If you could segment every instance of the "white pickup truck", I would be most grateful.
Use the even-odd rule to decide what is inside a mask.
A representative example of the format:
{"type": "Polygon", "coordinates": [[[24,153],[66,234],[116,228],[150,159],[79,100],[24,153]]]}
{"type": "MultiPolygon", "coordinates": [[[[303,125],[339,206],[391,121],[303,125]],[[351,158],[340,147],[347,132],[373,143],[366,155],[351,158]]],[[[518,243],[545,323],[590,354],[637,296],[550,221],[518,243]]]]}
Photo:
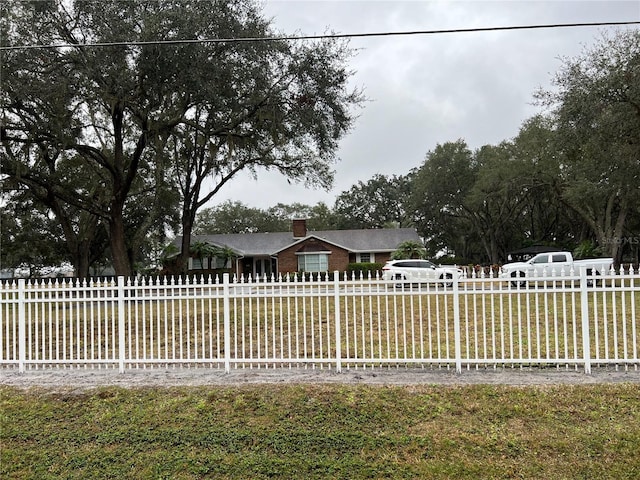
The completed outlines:
{"type": "Polygon", "coordinates": [[[501,271],[501,278],[510,279],[514,286],[518,285],[523,286],[527,283],[522,277],[558,276],[562,275],[579,274],[582,269],[586,269],[587,275],[601,275],[609,271],[613,263],[613,258],[601,258],[581,260],[574,260],[571,253],[567,252],[550,252],[538,254],[526,262],[516,262],[503,265],[501,271]]]}

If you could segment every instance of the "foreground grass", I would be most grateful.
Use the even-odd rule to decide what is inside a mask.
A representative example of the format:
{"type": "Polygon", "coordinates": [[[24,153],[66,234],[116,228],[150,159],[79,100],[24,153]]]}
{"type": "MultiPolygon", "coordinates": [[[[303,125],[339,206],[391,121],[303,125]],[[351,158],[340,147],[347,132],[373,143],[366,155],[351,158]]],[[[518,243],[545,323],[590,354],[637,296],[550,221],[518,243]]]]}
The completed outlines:
{"type": "Polygon", "coordinates": [[[256,385],[240,387],[210,387],[146,389],[105,388],[83,392],[28,390],[0,387],[1,423],[0,477],[4,479],[89,478],[166,478],[185,479],[208,478],[350,478],[599,478],[640,478],[640,384],[611,384],[605,385],[526,387],[490,386],[436,386],[256,385]]]}

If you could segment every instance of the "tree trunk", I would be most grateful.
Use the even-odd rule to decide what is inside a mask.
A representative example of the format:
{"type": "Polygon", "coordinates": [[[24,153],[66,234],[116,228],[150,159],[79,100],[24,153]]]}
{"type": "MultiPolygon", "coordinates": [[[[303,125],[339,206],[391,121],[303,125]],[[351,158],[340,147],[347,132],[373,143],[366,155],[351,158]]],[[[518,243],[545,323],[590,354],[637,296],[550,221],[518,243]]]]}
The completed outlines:
{"type": "Polygon", "coordinates": [[[117,276],[130,276],[132,272],[125,236],[125,229],[123,217],[123,207],[121,202],[113,202],[109,222],[109,236],[111,252],[113,267],[117,276]]]}
{"type": "Polygon", "coordinates": [[[87,241],[80,241],[79,243],[78,241],[74,250],[69,250],[73,252],[73,264],[75,275],[80,278],[89,278],[90,258],[90,251],[91,243],[87,241]]]}
{"type": "Polygon", "coordinates": [[[190,254],[190,250],[193,225],[195,221],[196,208],[189,206],[190,202],[187,200],[183,209],[182,220],[182,236],[181,251],[178,258],[178,262],[176,266],[182,274],[188,272],[188,261],[190,254]]]}
{"type": "MultiPolygon", "coordinates": [[[[612,257],[616,268],[621,264],[623,249],[622,247],[624,227],[628,211],[628,200],[622,199],[618,207],[617,215],[613,213],[613,206],[608,207],[602,215],[593,219],[586,217],[585,218],[595,234],[598,243],[601,248],[604,255],[612,257]]],[[[615,199],[613,196],[609,203],[613,204],[615,199]]]]}
{"type": "Polygon", "coordinates": [[[89,278],[89,270],[90,266],[89,259],[89,249],[87,248],[83,251],[79,252],[78,259],[78,263],[74,266],[77,277],[82,278],[89,278]]]}
{"type": "Polygon", "coordinates": [[[165,270],[168,275],[182,275],[187,273],[188,269],[188,262],[190,254],[190,249],[192,234],[192,229],[195,218],[195,212],[193,212],[185,205],[182,212],[182,236],[180,248],[180,251],[176,257],[172,260],[170,264],[165,265],[165,270]]]}
{"type": "Polygon", "coordinates": [[[623,239],[624,227],[628,210],[628,202],[624,200],[621,203],[617,218],[613,226],[612,233],[609,239],[607,239],[607,243],[611,246],[611,255],[614,261],[614,265],[617,269],[622,262],[623,246],[623,239]]]}
{"type": "Polygon", "coordinates": [[[72,261],[75,275],[80,278],[89,278],[90,256],[91,248],[92,244],[95,240],[99,221],[97,216],[89,213],[79,213],[75,230],[73,225],[73,221],[67,210],[62,206],[59,200],[52,192],[48,192],[48,195],[42,198],[45,204],[51,208],[63,229],[66,245],[72,257],[72,261]]]}

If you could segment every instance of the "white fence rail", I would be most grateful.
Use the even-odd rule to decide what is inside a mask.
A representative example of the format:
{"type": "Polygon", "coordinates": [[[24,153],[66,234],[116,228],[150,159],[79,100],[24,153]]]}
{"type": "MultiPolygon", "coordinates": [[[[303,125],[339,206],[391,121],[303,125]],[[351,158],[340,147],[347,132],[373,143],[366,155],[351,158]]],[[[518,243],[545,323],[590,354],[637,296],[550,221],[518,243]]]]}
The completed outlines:
{"type": "Polygon", "coordinates": [[[232,282],[227,275],[220,283],[204,278],[197,280],[156,279],[126,280],[122,277],[107,281],[47,280],[32,282],[21,280],[4,283],[0,288],[0,366],[21,370],[56,368],[116,368],[120,370],[162,367],[205,367],[229,370],[237,368],[308,367],[333,369],[394,366],[428,366],[452,368],[459,372],[466,368],[518,366],[552,366],[583,369],[589,374],[593,365],[639,369],[638,314],[640,310],[640,274],[621,271],[591,278],[584,272],[574,275],[535,277],[514,285],[500,278],[480,277],[454,279],[450,286],[437,281],[410,285],[376,279],[348,278],[337,273],[331,277],[324,275],[309,281],[282,278],[232,282]]]}

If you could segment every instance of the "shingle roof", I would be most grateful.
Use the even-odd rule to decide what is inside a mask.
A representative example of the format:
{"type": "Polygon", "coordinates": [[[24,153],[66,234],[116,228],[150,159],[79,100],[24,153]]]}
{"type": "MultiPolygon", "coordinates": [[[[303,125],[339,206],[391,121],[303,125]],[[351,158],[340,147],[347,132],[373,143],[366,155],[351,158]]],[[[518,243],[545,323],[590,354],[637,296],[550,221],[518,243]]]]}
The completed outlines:
{"type": "Polygon", "coordinates": [[[415,229],[409,228],[402,228],[400,229],[377,229],[355,230],[334,230],[328,231],[308,232],[308,235],[322,239],[353,252],[363,252],[392,251],[396,249],[400,243],[410,240],[417,241],[421,241],[415,229]]]}
{"type": "Polygon", "coordinates": [[[272,233],[225,234],[203,235],[194,235],[191,242],[207,242],[214,245],[221,246],[225,246],[231,248],[243,256],[270,255],[288,246],[294,242],[293,236],[291,232],[276,232],[272,233]]]}
{"type": "Polygon", "coordinates": [[[292,232],[254,233],[244,234],[230,234],[196,235],[192,236],[192,242],[207,242],[214,245],[229,247],[244,256],[273,255],[296,243],[300,243],[306,238],[315,237],[345,249],[351,252],[390,252],[395,250],[399,244],[405,241],[421,241],[415,229],[409,228],[400,228],[398,229],[330,230],[326,231],[308,231],[305,238],[294,238],[292,232]]]}

